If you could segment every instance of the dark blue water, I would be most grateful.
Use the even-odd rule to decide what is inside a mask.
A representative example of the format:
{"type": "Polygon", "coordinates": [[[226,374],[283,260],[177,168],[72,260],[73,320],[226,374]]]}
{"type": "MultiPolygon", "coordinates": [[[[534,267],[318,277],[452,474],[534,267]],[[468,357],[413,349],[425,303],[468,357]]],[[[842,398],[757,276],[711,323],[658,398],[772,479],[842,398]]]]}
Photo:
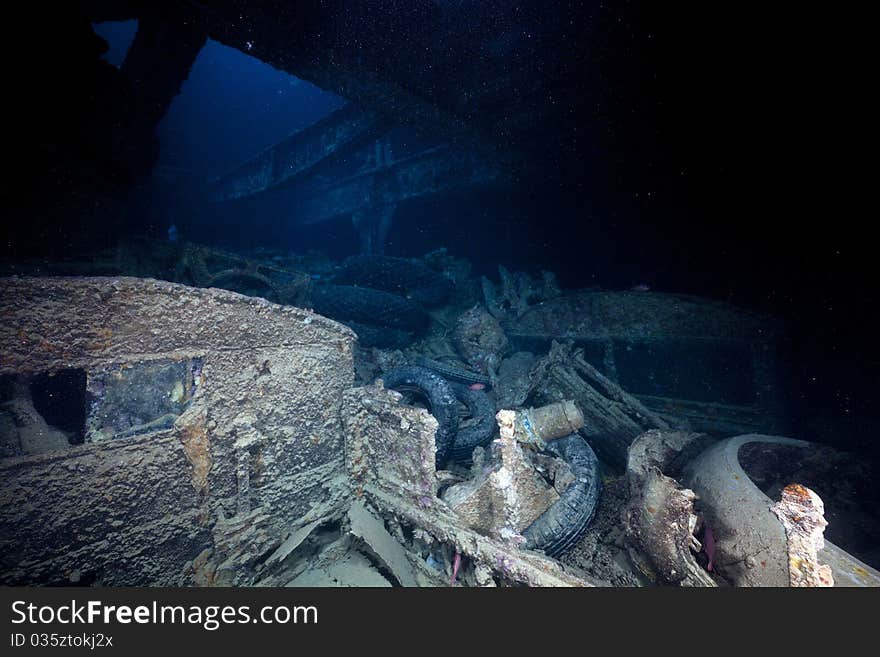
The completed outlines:
{"type": "MultiPolygon", "coordinates": [[[[161,150],[158,165],[183,170],[205,178],[222,174],[290,134],[311,124],[342,105],[343,99],[234,49],[209,40],[198,56],[179,94],[174,100],[158,128],[161,150]]],[[[121,65],[136,30],[136,21],[103,23],[96,26],[96,32],[108,41],[110,48],[104,59],[117,66],[121,65]]]]}

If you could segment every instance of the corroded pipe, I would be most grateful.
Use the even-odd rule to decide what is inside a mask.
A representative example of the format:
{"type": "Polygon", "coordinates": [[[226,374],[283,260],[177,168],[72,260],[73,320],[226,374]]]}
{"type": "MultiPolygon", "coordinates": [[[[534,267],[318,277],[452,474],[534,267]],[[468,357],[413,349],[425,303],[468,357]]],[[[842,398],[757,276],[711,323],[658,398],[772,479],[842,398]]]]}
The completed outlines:
{"type": "Polygon", "coordinates": [[[525,443],[541,446],[548,441],[568,436],[584,426],[584,417],[582,412],[572,400],[565,400],[537,408],[532,408],[520,411],[516,413],[515,434],[518,441],[525,443]]]}

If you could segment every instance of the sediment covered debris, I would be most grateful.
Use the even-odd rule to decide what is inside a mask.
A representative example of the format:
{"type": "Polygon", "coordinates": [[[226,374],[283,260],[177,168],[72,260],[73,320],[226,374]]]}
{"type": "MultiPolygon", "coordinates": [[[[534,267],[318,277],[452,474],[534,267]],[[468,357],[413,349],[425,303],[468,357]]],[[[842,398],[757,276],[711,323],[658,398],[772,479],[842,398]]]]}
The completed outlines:
{"type": "Polygon", "coordinates": [[[820,564],[818,553],[824,547],[823,532],[828,523],[824,517],[824,504],[815,492],[798,484],[792,484],[783,489],[780,501],[770,508],[779,519],[786,531],[790,584],[794,587],[827,587],[835,585],[830,565],[820,564]]]}
{"type": "Polygon", "coordinates": [[[636,437],[650,429],[669,429],[670,425],[645,407],[641,402],[605,376],[585,360],[583,352],[570,346],[554,342],[548,355],[537,362],[532,368],[530,375],[531,380],[530,395],[536,402],[547,404],[564,400],[573,400],[584,416],[584,427],[580,431],[590,442],[600,457],[617,466],[622,466],[626,463],[629,446],[636,437]]]}
{"type": "Polygon", "coordinates": [[[629,546],[633,560],[645,574],[657,583],[685,586],[716,586],[715,580],[695,561],[694,554],[701,547],[693,534],[698,520],[694,510],[695,493],[664,473],[674,467],[674,462],[683,451],[700,439],[698,434],[652,430],[642,435],[630,446],[627,473],[629,500],[623,519],[629,546]]]}
{"type": "Polygon", "coordinates": [[[499,531],[495,538],[469,528],[460,516],[437,496],[438,484],[434,462],[434,433],[437,423],[426,411],[398,403],[401,395],[378,386],[349,389],[344,396],[343,411],[346,433],[346,463],[355,497],[369,502],[389,524],[400,527],[407,555],[417,570],[433,577],[437,584],[448,583],[456,553],[464,566],[459,577],[475,585],[506,584],[514,583],[545,586],[583,586],[591,583],[585,575],[577,576],[561,568],[555,560],[519,548],[514,533],[499,531]],[[434,566],[445,563],[449,566],[441,574],[434,566]]]}
{"type": "MultiPolygon", "coordinates": [[[[0,581],[8,583],[439,586],[657,584],[700,586],[880,582],[880,576],[829,542],[820,548],[821,499],[787,494],[772,521],[773,560],[735,554],[737,524],[722,514],[727,502],[711,493],[696,469],[716,439],[686,430],[699,406],[709,416],[712,405],[631,393],[621,381],[639,382],[599,316],[581,318],[591,326],[562,330],[549,324],[554,312],[577,307],[604,308],[589,292],[564,295],[547,272],[541,280],[502,269],[500,287],[470,279],[467,263],[439,251],[418,261],[364,255],[340,266],[319,258],[312,274],[285,268],[294,260],[165,246],[172,276],[198,283],[229,285],[251,296],[136,279],[6,279],[4,285],[0,414],[7,499],[13,501],[42,485],[35,507],[39,523],[24,522],[15,503],[2,505],[0,523],[9,538],[0,581]],[[82,416],[74,429],[48,423],[40,403],[42,376],[65,378],[70,371],[80,372],[82,416]],[[269,303],[266,299],[302,304],[341,318],[353,331],[308,310],[269,303]],[[107,493],[94,514],[61,512],[107,493]],[[77,543],[61,545],[60,526],[77,527],[77,543]],[[812,512],[784,513],[805,500],[812,512]],[[600,348],[581,335],[600,335],[600,348]]],[[[717,427],[750,421],[745,407],[727,407],[717,427]]],[[[635,315],[633,331],[654,340],[657,327],[635,315]]],[[[147,271],[156,261],[127,257],[127,266],[147,271]]],[[[614,332],[627,320],[615,315],[614,332]]]]}
{"type": "Polygon", "coordinates": [[[485,306],[493,316],[500,319],[519,318],[527,312],[532,305],[560,296],[561,292],[556,281],[555,275],[551,272],[541,271],[541,280],[537,281],[525,272],[516,272],[512,273],[500,265],[498,269],[500,280],[500,284],[494,284],[486,277],[480,278],[485,306]]]}
{"type": "Polygon", "coordinates": [[[453,334],[453,343],[456,349],[466,363],[478,371],[489,376],[490,381],[494,381],[496,377],[496,371],[503,355],[508,346],[508,340],[501,326],[496,319],[480,306],[475,306],[458,317],[453,334]]]}
{"type": "Polygon", "coordinates": [[[75,581],[115,585],[190,585],[202,583],[250,584],[256,580],[259,560],[290,528],[320,505],[341,503],[342,436],[339,415],[342,391],[351,386],[354,334],[344,326],[310,312],[220,290],[205,290],[151,280],[124,278],[0,279],[0,376],[23,380],[75,370],[83,376],[70,378],[70,386],[80,386],[79,441],[0,459],[3,486],[0,526],[4,546],[0,558],[0,581],[5,584],[69,584],[75,581]],[[124,398],[125,383],[163,363],[180,363],[180,377],[151,377],[171,404],[179,392],[179,414],[169,424],[157,421],[170,411],[139,395],[146,391],[139,385],[110,414],[109,402],[124,398]],[[188,401],[180,387],[193,378],[191,365],[197,361],[199,382],[188,401]]]}

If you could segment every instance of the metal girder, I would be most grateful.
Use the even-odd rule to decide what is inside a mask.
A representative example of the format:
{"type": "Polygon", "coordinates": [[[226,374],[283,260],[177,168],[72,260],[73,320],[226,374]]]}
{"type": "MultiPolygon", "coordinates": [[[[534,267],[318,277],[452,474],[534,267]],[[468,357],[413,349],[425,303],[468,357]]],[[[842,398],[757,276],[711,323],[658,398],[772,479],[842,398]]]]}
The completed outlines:
{"type": "Polygon", "coordinates": [[[346,178],[339,179],[304,194],[295,205],[296,222],[307,225],[319,223],[342,216],[350,215],[374,207],[394,205],[410,199],[432,196],[471,186],[496,184],[502,182],[504,176],[500,170],[468,151],[454,151],[446,146],[437,146],[396,161],[388,165],[360,171],[346,178]]]}
{"type": "Polygon", "coordinates": [[[304,179],[319,166],[359,148],[377,137],[389,126],[373,112],[365,111],[352,105],[348,105],[312,125],[297,132],[211,182],[209,188],[209,199],[215,202],[230,201],[285,187],[304,179]]]}

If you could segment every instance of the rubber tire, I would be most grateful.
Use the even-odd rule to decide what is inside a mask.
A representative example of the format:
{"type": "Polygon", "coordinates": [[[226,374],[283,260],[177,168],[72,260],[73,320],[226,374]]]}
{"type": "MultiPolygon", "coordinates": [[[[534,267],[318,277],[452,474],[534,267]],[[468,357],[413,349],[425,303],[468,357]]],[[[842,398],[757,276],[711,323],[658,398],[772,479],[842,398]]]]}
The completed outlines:
{"type": "Polygon", "coordinates": [[[326,284],[314,286],[311,293],[312,306],[315,312],[343,322],[347,320],[369,324],[391,327],[405,331],[419,332],[425,329],[429,322],[429,317],[422,307],[416,302],[394,294],[368,288],[326,284]]]}
{"type": "Polygon", "coordinates": [[[451,382],[463,383],[467,385],[476,383],[480,383],[487,387],[491,386],[490,378],[472,371],[449,365],[426,358],[422,356],[416,356],[412,361],[414,365],[424,367],[437,373],[447,380],[451,382]]]}
{"type": "Polygon", "coordinates": [[[450,384],[458,400],[467,406],[470,416],[479,421],[469,427],[459,428],[454,442],[449,454],[449,459],[458,462],[470,462],[474,448],[484,446],[490,443],[497,429],[494,405],[488,395],[481,390],[472,390],[466,385],[451,382],[450,384]]]}
{"type": "Polygon", "coordinates": [[[402,258],[377,255],[358,255],[346,258],[334,279],[337,283],[354,285],[391,292],[405,296],[428,306],[439,305],[448,298],[454,287],[452,281],[442,274],[419,262],[402,258]]]}
{"type": "Polygon", "coordinates": [[[435,435],[436,455],[436,468],[441,469],[446,463],[457,434],[460,415],[456,397],[452,388],[446,380],[427,369],[413,366],[404,366],[389,370],[380,377],[383,381],[386,389],[415,392],[421,396],[427,404],[429,412],[434,416],[438,423],[438,428],[435,435]]]}
{"type": "Polygon", "coordinates": [[[564,460],[571,468],[576,478],[562,494],[558,500],[522,532],[528,549],[541,550],[550,557],[558,557],[569,551],[582,537],[594,517],[600,496],[601,484],[598,459],[589,444],[576,433],[551,441],[547,445],[547,451],[564,460]]]}

